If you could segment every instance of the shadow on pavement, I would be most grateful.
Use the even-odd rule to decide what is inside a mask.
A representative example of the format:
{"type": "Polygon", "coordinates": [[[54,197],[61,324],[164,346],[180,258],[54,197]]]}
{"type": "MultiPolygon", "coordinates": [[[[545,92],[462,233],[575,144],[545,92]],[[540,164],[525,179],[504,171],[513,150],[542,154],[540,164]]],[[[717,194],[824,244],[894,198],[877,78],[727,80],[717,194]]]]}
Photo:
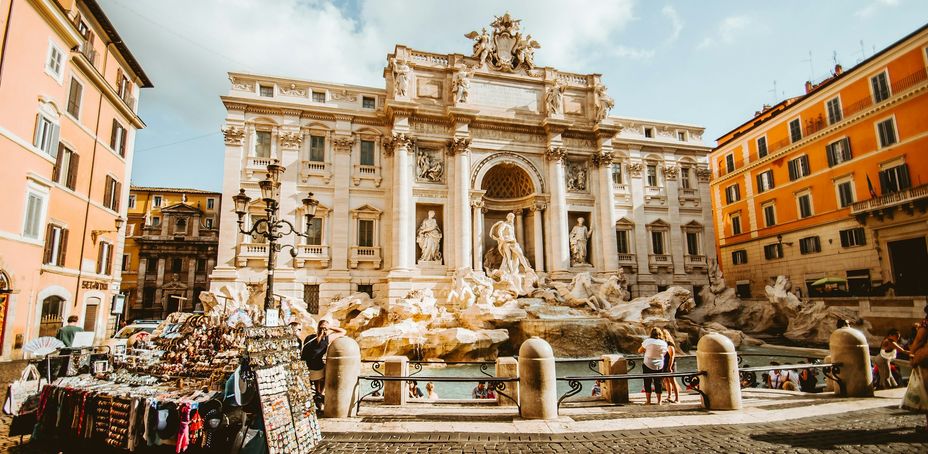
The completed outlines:
{"type": "Polygon", "coordinates": [[[755,440],[772,444],[788,445],[794,448],[823,449],[834,449],[839,446],[874,446],[885,447],[891,444],[911,444],[928,443],[928,432],[918,431],[913,427],[906,428],[892,428],[867,430],[851,429],[815,430],[803,433],[791,432],[769,432],[758,434],[753,434],[749,437],[755,440]]]}

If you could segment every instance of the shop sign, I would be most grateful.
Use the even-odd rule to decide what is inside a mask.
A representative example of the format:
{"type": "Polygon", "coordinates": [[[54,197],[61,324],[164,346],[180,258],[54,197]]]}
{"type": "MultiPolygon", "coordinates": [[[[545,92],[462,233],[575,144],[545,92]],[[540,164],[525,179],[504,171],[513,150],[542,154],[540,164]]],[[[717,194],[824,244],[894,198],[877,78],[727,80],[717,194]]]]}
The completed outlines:
{"type": "Polygon", "coordinates": [[[83,280],[81,284],[81,288],[87,290],[106,290],[109,288],[109,284],[103,281],[87,280],[83,280]]]}

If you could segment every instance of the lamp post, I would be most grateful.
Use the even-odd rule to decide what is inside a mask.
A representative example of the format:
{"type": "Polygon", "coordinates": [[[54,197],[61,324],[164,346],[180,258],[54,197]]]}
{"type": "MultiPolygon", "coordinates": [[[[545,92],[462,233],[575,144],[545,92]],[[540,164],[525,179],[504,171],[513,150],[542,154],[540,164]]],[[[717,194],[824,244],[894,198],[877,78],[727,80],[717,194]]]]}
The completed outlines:
{"type": "MultiPolygon", "coordinates": [[[[238,225],[240,233],[252,236],[259,235],[266,239],[268,244],[267,281],[267,289],[264,303],[265,323],[267,323],[269,311],[277,309],[273,298],[273,281],[277,253],[285,247],[289,247],[291,256],[296,258],[297,252],[293,245],[280,245],[276,242],[285,236],[293,234],[299,237],[309,238],[308,234],[299,232],[290,221],[279,218],[280,183],[279,179],[285,168],[275,160],[267,166],[267,177],[258,183],[261,193],[261,199],[265,204],[266,218],[253,223],[249,230],[244,228],[244,216],[247,212],[249,202],[253,199],[246,195],[244,189],[240,189],[239,194],[233,196],[235,211],[238,217],[238,225]]],[[[306,231],[308,231],[311,219],[314,217],[319,200],[314,199],[312,193],[308,193],[307,197],[302,199],[305,215],[306,231]]]]}

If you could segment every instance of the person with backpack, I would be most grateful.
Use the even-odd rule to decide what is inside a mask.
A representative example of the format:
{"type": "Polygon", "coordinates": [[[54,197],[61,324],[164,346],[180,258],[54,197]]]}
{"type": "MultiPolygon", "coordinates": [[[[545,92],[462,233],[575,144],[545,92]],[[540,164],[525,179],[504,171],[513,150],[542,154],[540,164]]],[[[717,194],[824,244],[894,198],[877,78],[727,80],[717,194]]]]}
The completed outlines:
{"type": "Polygon", "coordinates": [[[303,342],[301,352],[301,359],[306,363],[309,370],[309,378],[313,385],[315,394],[314,398],[316,402],[317,407],[321,408],[324,396],[325,368],[325,357],[329,346],[336,339],[346,334],[344,329],[336,327],[329,327],[329,320],[319,320],[317,327],[317,332],[308,336],[303,342]]]}

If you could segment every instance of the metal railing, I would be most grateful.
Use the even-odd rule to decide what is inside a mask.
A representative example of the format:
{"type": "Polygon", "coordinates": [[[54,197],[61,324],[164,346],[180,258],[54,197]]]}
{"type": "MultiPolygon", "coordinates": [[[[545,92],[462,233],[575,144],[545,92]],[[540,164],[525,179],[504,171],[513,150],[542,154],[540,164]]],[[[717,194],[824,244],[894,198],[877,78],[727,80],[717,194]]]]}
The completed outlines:
{"type": "Polygon", "coordinates": [[[691,372],[675,372],[624,374],[608,375],[570,376],[556,378],[557,381],[566,381],[570,388],[567,392],[560,396],[557,402],[558,409],[566,399],[579,394],[582,390],[584,381],[629,380],[650,378],[654,379],[673,378],[680,378],[687,389],[692,391],[700,395],[705,408],[709,408],[709,398],[703,391],[699,389],[699,377],[707,375],[706,371],[693,371],[691,372]]]}
{"type": "MultiPolygon", "coordinates": [[[[487,389],[495,391],[495,393],[512,401],[517,408],[521,417],[521,406],[518,400],[505,393],[506,387],[506,383],[519,382],[520,377],[493,377],[489,379],[482,377],[470,377],[448,376],[438,377],[434,376],[420,377],[412,375],[400,376],[366,375],[360,375],[355,386],[359,388],[362,381],[369,381],[371,385],[371,390],[359,398],[356,404],[356,416],[360,411],[360,406],[364,399],[371,396],[375,393],[380,393],[384,386],[384,382],[428,381],[433,382],[452,383],[487,382],[487,389]]],[[[406,392],[404,389],[400,392],[406,392]]]]}
{"type": "MultiPolygon", "coordinates": [[[[423,360],[417,361],[408,361],[408,366],[415,370],[408,375],[415,376],[423,371],[423,365],[429,364],[452,365],[479,365],[480,372],[486,376],[491,377],[496,377],[488,372],[491,366],[495,366],[495,361],[445,361],[423,360]]],[[[362,360],[362,363],[367,363],[372,364],[372,371],[381,376],[385,376],[381,369],[385,360],[380,360],[362,360]]]]}
{"type": "Polygon", "coordinates": [[[742,388],[754,388],[759,384],[757,380],[757,372],[765,372],[777,370],[782,371],[814,369],[821,369],[824,376],[838,384],[841,394],[846,394],[845,384],[837,375],[840,371],[841,363],[813,363],[811,364],[769,365],[764,366],[741,368],[738,369],[742,388]]]}
{"type": "Polygon", "coordinates": [[[850,210],[851,214],[856,214],[871,210],[893,206],[900,205],[920,199],[928,197],[928,184],[924,184],[901,191],[887,194],[867,200],[853,203],[850,210]]]}

